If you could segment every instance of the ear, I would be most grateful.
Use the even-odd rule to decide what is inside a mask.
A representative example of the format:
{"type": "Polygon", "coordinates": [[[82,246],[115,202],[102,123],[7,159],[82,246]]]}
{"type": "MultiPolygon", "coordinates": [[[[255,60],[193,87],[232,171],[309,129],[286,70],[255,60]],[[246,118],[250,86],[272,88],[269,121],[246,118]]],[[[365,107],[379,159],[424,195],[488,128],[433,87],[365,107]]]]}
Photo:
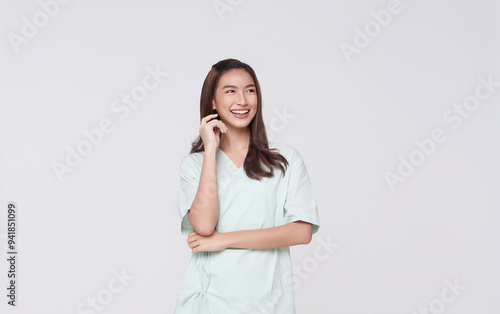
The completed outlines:
{"type": "Polygon", "coordinates": [[[211,109],[215,110],[216,109],[215,106],[216,108],[215,103],[215,99],[212,100],[212,104],[213,106],[212,105],[213,108],[211,109]]]}

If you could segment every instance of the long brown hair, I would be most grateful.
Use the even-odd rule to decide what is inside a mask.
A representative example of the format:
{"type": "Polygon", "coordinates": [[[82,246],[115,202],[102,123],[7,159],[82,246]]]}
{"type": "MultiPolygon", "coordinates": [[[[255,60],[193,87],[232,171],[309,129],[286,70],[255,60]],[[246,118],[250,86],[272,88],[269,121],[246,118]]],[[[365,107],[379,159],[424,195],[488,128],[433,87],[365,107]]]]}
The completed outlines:
{"type": "MultiPolygon", "coordinates": [[[[247,64],[235,59],[225,59],[213,65],[206,78],[203,84],[200,101],[200,124],[202,118],[213,113],[212,106],[212,101],[214,97],[216,87],[218,84],[221,76],[226,72],[233,69],[243,69],[251,75],[255,83],[258,100],[256,113],[249,125],[250,131],[250,138],[247,156],[246,156],[243,167],[248,177],[260,181],[262,177],[274,177],[273,167],[277,167],[281,169],[283,176],[284,176],[288,162],[285,157],[278,152],[274,152],[275,148],[270,149],[269,146],[262,115],[262,100],[260,86],[256,75],[253,69],[247,64]],[[265,165],[269,170],[267,170],[261,165],[265,165]]],[[[190,153],[194,153],[204,151],[204,146],[200,134],[192,143],[192,147],[190,153]]]]}

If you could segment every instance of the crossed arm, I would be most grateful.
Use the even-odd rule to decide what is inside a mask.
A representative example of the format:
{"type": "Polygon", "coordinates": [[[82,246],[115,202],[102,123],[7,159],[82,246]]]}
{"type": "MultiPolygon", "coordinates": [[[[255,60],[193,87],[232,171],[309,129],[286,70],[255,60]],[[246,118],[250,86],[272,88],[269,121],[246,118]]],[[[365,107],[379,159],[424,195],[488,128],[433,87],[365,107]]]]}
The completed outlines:
{"type": "Polygon", "coordinates": [[[222,233],[215,231],[210,236],[205,236],[193,231],[188,234],[187,243],[194,253],[202,251],[218,251],[230,248],[255,249],[260,249],[277,248],[310,243],[312,236],[312,224],[300,220],[277,227],[267,228],[263,229],[245,230],[222,233]]]}
{"type": "Polygon", "coordinates": [[[188,211],[188,219],[196,231],[192,231],[188,235],[187,243],[194,253],[202,251],[220,251],[228,248],[259,249],[278,248],[310,243],[312,236],[312,224],[301,221],[297,221],[277,227],[251,230],[245,230],[223,233],[215,232],[215,227],[218,219],[219,211],[219,204],[217,191],[216,156],[216,150],[212,150],[206,149],[198,189],[191,207],[188,211]]]}

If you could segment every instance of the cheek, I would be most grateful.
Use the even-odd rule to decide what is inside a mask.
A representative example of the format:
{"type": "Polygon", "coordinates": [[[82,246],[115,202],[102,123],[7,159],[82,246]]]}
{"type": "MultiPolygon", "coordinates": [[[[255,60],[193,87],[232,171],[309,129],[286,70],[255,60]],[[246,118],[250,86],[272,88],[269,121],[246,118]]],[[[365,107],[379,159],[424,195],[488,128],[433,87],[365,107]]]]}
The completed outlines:
{"type": "Polygon", "coordinates": [[[225,97],[223,96],[218,99],[217,104],[220,109],[228,109],[231,104],[231,99],[229,97],[225,97]]]}

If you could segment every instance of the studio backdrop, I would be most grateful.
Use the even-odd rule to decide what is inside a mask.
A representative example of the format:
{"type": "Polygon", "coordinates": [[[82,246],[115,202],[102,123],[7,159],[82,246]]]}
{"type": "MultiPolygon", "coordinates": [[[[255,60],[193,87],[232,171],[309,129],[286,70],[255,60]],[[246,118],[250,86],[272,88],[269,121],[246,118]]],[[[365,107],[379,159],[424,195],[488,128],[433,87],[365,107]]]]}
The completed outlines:
{"type": "Polygon", "coordinates": [[[173,313],[181,281],[191,251],[181,233],[177,199],[180,160],[189,153],[192,141],[199,135],[201,86],[213,63],[231,57],[249,64],[255,71],[262,87],[263,113],[268,139],[292,146],[302,154],[316,197],[322,225],[309,244],[291,247],[296,308],[299,314],[387,314],[414,313],[499,314],[500,284],[500,131],[499,10],[497,1],[432,1],[428,0],[326,1],[203,0],[141,1],[0,0],[0,286],[0,313],[18,314],[119,313],[173,313]]]}

